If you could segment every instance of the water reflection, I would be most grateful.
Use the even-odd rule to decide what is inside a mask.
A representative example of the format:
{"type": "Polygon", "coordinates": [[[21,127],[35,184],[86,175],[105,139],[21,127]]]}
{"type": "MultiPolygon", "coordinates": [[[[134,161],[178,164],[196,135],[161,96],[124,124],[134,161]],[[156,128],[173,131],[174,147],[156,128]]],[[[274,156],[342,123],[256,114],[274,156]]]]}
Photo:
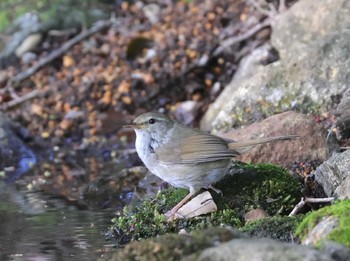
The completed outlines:
{"type": "Polygon", "coordinates": [[[95,260],[105,252],[107,247],[106,242],[102,234],[106,229],[106,225],[111,216],[111,210],[100,211],[82,210],[78,210],[72,206],[66,206],[61,200],[47,197],[39,193],[34,192],[26,193],[20,193],[13,188],[0,184],[0,260],[91,260],[95,260]]]}

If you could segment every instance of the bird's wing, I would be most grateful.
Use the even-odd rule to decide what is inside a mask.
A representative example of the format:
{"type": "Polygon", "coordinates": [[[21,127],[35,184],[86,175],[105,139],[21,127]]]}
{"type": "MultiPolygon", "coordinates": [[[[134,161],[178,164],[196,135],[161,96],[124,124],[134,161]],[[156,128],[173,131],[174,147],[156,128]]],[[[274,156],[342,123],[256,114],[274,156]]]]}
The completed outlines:
{"type": "Polygon", "coordinates": [[[158,160],[165,164],[177,163],[178,164],[194,164],[204,162],[216,161],[223,159],[229,159],[240,154],[236,151],[229,148],[227,142],[223,139],[219,137],[211,135],[207,133],[184,127],[179,127],[179,129],[175,130],[178,134],[176,140],[168,140],[170,141],[157,148],[156,152],[158,160]]]}

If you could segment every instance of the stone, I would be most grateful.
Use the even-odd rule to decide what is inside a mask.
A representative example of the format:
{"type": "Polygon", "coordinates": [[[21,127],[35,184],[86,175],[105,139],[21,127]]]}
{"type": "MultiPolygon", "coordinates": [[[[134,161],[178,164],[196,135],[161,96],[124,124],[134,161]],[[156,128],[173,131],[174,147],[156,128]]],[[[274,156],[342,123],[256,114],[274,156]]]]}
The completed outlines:
{"type": "Polygon", "coordinates": [[[349,14],[350,2],[346,0],[323,0],[321,6],[317,1],[309,0],[298,1],[298,2],[291,6],[291,8],[277,16],[273,26],[271,37],[271,43],[279,52],[279,54],[282,59],[295,56],[295,55],[315,42],[323,41],[325,37],[342,28],[344,28],[350,24],[350,18],[349,14]],[[309,14],[311,10],[312,15],[309,14]]]}
{"type": "Polygon", "coordinates": [[[43,37],[44,36],[40,33],[34,33],[36,34],[32,34],[26,37],[16,49],[15,52],[16,56],[19,57],[23,56],[25,53],[33,51],[42,41],[43,37]]]}
{"type": "Polygon", "coordinates": [[[248,222],[259,220],[264,218],[269,217],[268,213],[267,213],[262,209],[253,209],[249,211],[248,211],[244,216],[245,221],[248,222]]]}
{"type": "Polygon", "coordinates": [[[302,162],[316,160],[324,161],[327,157],[327,152],[324,143],[326,133],[322,125],[317,125],[312,117],[302,114],[290,111],[272,116],[260,122],[252,124],[244,128],[236,129],[220,135],[220,136],[238,141],[244,141],[261,138],[291,134],[299,135],[301,139],[290,141],[278,141],[266,144],[256,146],[248,152],[241,155],[237,159],[244,162],[261,163],[274,163],[285,167],[289,167],[296,161],[302,162]]]}
{"type": "Polygon", "coordinates": [[[308,234],[307,238],[304,239],[303,242],[304,245],[316,245],[317,242],[326,237],[337,227],[339,223],[339,219],[336,217],[332,216],[328,216],[323,218],[308,234]]]}
{"type": "Polygon", "coordinates": [[[110,257],[105,257],[100,260],[122,260],[126,261],[131,260],[149,261],[168,260],[194,261],[200,260],[204,261],[217,260],[223,261],[228,260],[252,261],[279,260],[335,261],[331,254],[308,247],[289,243],[284,243],[269,239],[259,239],[247,238],[236,230],[228,227],[224,228],[212,228],[194,232],[190,234],[169,234],[150,239],[132,242],[124,248],[116,252],[110,257]]]}
{"type": "Polygon", "coordinates": [[[323,187],[324,191],[328,197],[334,196],[341,199],[349,198],[350,194],[349,190],[350,184],[350,150],[344,151],[346,152],[336,154],[329,159],[320,165],[313,173],[318,184],[319,184],[323,187]]]}
{"type": "Polygon", "coordinates": [[[324,241],[322,246],[321,247],[324,252],[331,254],[331,255],[335,260],[340,261],[346,261],[350,260],[350,248],[344,246],[333,241],[327,240],[325,241],[324,241]]]}
{"type": "Polygon", "coordinates": [[[349,226],[350,216],[350,201],[348,200],[336,201],[333,205],[332,205],[321,208],[306,215],[300,223],[295,231],[295,236],[301,239],[302,244],[306,245],[310,245],[318,247],[322,245],[324,241],[328,241],[330,240],[340,244],[346,247],[350,247],[350,242],[349,238],[350,230],[349,226]]]}
{"type": "MultiPolygon", "coordinates": [[[[252,51],[252,53],[248,55],[241,60],[237,70],[234,75],[232,80],[232,84],[235,83],[234,85],[237,86],[243,81],[252,77],[258,72],[264,68],[263,60],[267,59],[271,51],[272,46],[270,44],[266,44],[252,51]]],[[[222,104],[224,104],[230,100],[230,95],[221,94],[214,103],[210,105],[210,109],[206,113],[201,120],[200,124],[200,128],[205,131],[210,131],[212,122],[216,115],[220,112],[222,104]]],[[[232,90],[226,91],[224,89],[223,93],[228,93],[232,90]]]]}
{"type": "Polygon", "coordinates": [[[335,191],[335,195],[336,195],[338,199],[350,199],[350,175],[348,175],[341,183],[336,189],[335,191]]]}
{"type": "MultiPolygon", "coordinates": [[[[332,105],[332,97],[344,92],[348,88],[349,82],[350,50],[348,44],[350,40],[349,20],[350,4],[346,0],[326,1],[321,5],[312,0],[300,1],[284,14],[280,14],[277,21],[288,20],[282,16],[294,17],[287,27],[279,29],[281,35],[273,34],[275,46],[281,54],[281,60],[270,64],[259,70],[251,77],[239,82],[233,81],[227,85],[217,100],[210,106],[200,125],[215,131],[226,131],[232,128],[263,119],[271,115],[288,110],[296,110],[312,114],[324,112],[332,105]],[[310,15],[310,9],[306,6],[312,6],[312,13],[323,15],[318,16],[310,15]],[[299,23],[303,23],[305,30],[298,31],[299,23]],[[294,42],[301,43],[297,48],[289,45],[294,42]],[[314,31],[307,34],[306,29],[314,31]],[[317,29],[313,29],[313,25],[317,25],[317,29]],[[298,9],[299,4],[303,6],[298,9]]],[[[273,32],[283,23],[275,22],[272,29],[273,32]]]]}
{"type": "Polygon", "coordinates": [[[213,261],[217,260],[224,261],[236,260],[245,261],[256,261],[279,260],[292,260],[315,261],[330,261],[334,260],[330,254],[318,251],[316,249],[308,248],[307,247],[289,243],[283,243],[269,239],[235,239],[228,242],[222,243],[218,246],[205,249],[198,257],[194,255],[189,258],[185,258],[180,260],[187,261],[195,260],[200,261],[213,261]]]}
{"type": "Polygon", "coordinates": [[[132,242],[126,246],[121,250],[114,253],[112,257],[104,260],[122,260],[126,261],[131,260],[149,261],[162,260],[181,260],[181,258],[185,257],[197,252],[201,252],[203,249],[220,244],[221,242],[225,242],[235,238],[246,237],[236,229],[226,227],[224,228],[212,228],[195,232],[190,234],[171,234],[160,236],[155,238],[132,242]]]}

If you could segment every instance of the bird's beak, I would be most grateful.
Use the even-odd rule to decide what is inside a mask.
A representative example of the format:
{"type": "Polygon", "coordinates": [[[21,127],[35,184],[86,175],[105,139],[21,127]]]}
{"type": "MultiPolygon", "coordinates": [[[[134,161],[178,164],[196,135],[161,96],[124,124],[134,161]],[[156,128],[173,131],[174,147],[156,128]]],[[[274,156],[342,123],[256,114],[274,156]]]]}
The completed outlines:
{"type": "Polygon", "coordinates": [[[136,126],[129,124],[131,125],[124,125],[123,128],[130,128],[134,129],[135,127],[136,126]]]}
{"type": "Polygon", "coordinates": [[[143,127],[139,124],[132,124],[128,125],[124,125],[123,128],[129,128],[136,129],[140,129],[143,127]]]}

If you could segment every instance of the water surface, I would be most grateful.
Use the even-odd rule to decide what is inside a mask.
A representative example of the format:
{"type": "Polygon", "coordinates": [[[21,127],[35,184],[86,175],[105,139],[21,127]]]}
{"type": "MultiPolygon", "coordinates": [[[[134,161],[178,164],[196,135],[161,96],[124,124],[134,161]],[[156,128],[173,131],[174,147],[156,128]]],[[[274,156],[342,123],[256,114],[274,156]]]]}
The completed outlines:
{"type": "Polygon", "coordinates": [[[80,210],[73,206],[67,206],[62,200],[44,195],[39,192],[20,192],[10,186],[0,183],[0,260],[31,260],[35,261],[58,260],[95,260],[100,257],[110,248],[103,234],[107,229],[108,223],[113,214],[111,209],[107,210],[80,210]]]}

